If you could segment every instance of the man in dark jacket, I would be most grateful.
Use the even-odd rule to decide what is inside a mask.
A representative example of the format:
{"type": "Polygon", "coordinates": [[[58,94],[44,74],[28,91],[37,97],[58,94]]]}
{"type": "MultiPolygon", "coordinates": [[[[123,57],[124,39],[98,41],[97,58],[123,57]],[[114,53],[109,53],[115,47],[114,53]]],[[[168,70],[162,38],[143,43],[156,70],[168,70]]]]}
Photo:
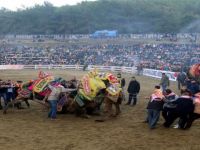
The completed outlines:
{"type": "Polygon", "coordinates": [[[178,87],[179,91],[181,88],[181,87],[185,86],[185,81],[187,77],[186,73],[184,72],[180,72],[177,77],[178,87]]]}
{"type": "Polygon", "coordinates": [[[176,107],[176,104],[174,104],[176,100],[178,97],[171,89],[166,89],[165,97],[164,102],[162,114],[164,119],[167,120],[167,118],[169,114],[170,113],[174,111],[175,111],[176,107]]]}
{"type": "Polygon", "coordinates": [[[199,91],[199,87],[198,83],[194,80],[192,80],[190,81],[192,82],[188,83],[187,88],[192,94],[193,95],[194,95],[199,91]]]}
{"type": "Polygon", "coordinates": [[[133,76],[131,81],[130,82],[127,90],[129,94],[129,99],[127,105],[132,105],[132,106],[136,105],[137,101],[137,96],[140,90],[140,83],[136,80],[134,76],[133,76]],[[132,100],[133,98],[133,102],[132,104],[132,100]]]}
{"type": "Polygon", "coordinates": [[[122,78],[121,73],[118,73],[117,76],[119,82],[122,88],[123,90],[125,86],[125,80],[126,79],[122,78]]]}
{"type": "Polygon", "coordinates": [[[120,72],[119,74],[118,72],[117,77],[122,89],[122,97],[124,98],[122,98],[125,102],[125,85],[126,83],[124,77],[123,79],[120,72]]]}
{"type": "Polygon", "coordinates": [[[2,97],[5,104],[6,101],[6,93],[7,89],[6,84],[3,80],[0,79],[0,109],[2,109],[1,100],[2,97]]]}
{"type": "Polygon", "coordinates": [[[164,96],[161,90],[160,91],[160,86],[155,86],[155,89],[153,93],[151,94],[149,102],[147,106],[148,114],[147,121],[149,125],[150,129],[154,129],[155,128],[160,116],[160,111],[162,110],[164,102],[164,100],[163,102],[164,96]]]}
{"type": "Polygon", "coordinates": [[[184,129],[185,129],[186,125],[187,122],[190,117],[193,113],[194,109],[193,100],[192,101],[190,90],[189,92],[186,88],[186,90],[182,90],[181,92],[181,96],[173,103],[176,104],[176,107],[174,111],[169,113],[168,117],[166,118],[166,122],[164,124],[165,127],[170,127],[170,126],[177,118],[181,118],[179,120],[178,126],[179,124],[179,128],[184,129]]]}
{"type": "Polygon", "coordinates": [[[163,94],[168,86],[169,88],[170,83],[169,78],[165,73],[162,73],[162,77],[160,83],[161,88],[162,87],[163,94]]]}

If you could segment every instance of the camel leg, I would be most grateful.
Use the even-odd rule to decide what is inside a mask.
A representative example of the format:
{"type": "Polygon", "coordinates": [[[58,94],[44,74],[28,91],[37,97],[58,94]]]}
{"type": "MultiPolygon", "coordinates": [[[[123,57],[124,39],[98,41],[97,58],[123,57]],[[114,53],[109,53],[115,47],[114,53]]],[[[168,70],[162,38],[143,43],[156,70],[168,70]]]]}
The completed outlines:
{"type": "Polygon", "coordinates": [[[105,100],[105,104],[104,111],[105,113],[110,114],[112,113],[112,103],[107,97],[105,100]]]}
{"type": "Polygon", "coordinates": [[[88,115],[85,108],[82,108],[78,106],[79,107],[77,107],[75,112],[77,117],[80,117],[88,119],[90,118],[90,115],[88,115]]]}
{"type": "Polygon", "coordinates": [[[115,111],[115,116],[119,115],[121,113],[120,106],[118,103],[115,103],[116,113],[115,111]]]}
{"type": "Polygon", "coordinates": [[[29,105],[28,99],[26,99],[24,100],[28,108],[30,108],[30,103],[29,105]]]}
{"type": "Polygon", "coordinates": [[[115,112],[115,116],[119,115],[121,113],[120,106],[121,103],[123,99],[123,97],[122,93],[121,93],[116,103],[114,103],[116,111],[115,112]]]}
{"type": "Polygon", "coordinates": [[[10,104],[12,104],[12,108],[14,109],[14,99],[13,101],[9,101],[9,102],[4,104],[5,106],[3,108],[3,114],[7,114],[7,110],[8,110],[10,104]]]}
{"type": "Polygon", "coordinates": [[[105,116],[103,116],[99,119],[94,120],[97,122],[103,122],[110,119],[113,115],[112,112],[112,101],[107,98],[105,98],[105,103],[104,110],[105,116]]]}

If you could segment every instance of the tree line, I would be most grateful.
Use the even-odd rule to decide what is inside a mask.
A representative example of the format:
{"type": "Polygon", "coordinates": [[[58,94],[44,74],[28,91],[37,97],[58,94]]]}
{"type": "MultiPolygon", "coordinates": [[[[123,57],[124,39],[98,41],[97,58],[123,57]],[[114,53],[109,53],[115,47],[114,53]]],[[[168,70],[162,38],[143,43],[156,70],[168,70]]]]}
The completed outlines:
{"type": "Polygon", "coordinates": [[[200,24],[200,1],[196,0],[98,0],[91,2],[82,2],[72,6],[67,5],[60,7],[55,7],[50,3],[45,1],[43,5],[36,5],[33,7],[15,11],[11,11],[4,8],[0,9],[0,34],[90,34],[97,30],[102,30],[106,29],[111,30],[118,30],[121,34],[132,33],[168,33],[191,32],[200,32],[199,22],[200,24]]]}

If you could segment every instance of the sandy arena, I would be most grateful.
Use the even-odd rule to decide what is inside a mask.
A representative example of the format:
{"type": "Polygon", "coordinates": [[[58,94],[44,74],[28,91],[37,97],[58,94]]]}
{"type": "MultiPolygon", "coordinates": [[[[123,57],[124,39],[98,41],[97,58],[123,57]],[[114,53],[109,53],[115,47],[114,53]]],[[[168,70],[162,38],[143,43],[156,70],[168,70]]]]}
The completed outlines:
{"type": "MultiPolygon", "coordinates": [[[[163,120],[161,116],[158,126],[158,128],[154,130],[150,130],[147,124],[143,123],[146,116],[146,109],[147,101],[145,97],[149,96],[154,86],[159,83],[159,80],[141,76],[143,77],[136,76],[136,79],[141,83],[141,91],[139,95],[139,102],[135,107],[125,106],[123,101],[122,110],[122,114],[116,118],[105,122],[100,123],[94,121],[98,116],[93,116],[89,119],[78,118],[73,115],[58,115],[58,119],[56,121],[52,121],[47,118],[47,110],[44,110],[40,104],[32,102],[30,108],[20,110],[14,109],[9,109],[8,114],[4,115],[0,110],[0,150],[166,150],[199,150],[200,146],[199,142],[200,136],[200,120],[195,121],[191,129],[186,131],[170,128],[169,130],[162,127],[163,120]]],[[[32,70],[25,70],[21,71],[0,71],[0,78],[4,80],[9,79],[26,81],[37,77],[38,71],[32,70]]],[[[78,79],[85,73],[80,71],[69,71],[57,70],[51,71],[47,70],[54,75],[62,77],[66,79],[71,79],[75,74],[78,79]]],[[[126,86],[128,85],[131,75],[123,74],[122,76],[126,78],[126,86]]],[[[176,83],[171,83],[171,88],[176,91],[177,91],[176,83]]]]}

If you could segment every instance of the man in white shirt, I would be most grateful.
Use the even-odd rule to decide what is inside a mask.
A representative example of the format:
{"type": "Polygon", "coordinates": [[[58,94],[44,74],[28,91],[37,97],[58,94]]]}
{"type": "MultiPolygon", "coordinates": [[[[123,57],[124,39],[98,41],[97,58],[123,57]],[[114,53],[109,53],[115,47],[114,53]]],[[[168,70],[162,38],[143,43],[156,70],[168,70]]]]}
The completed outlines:
{"type": "Polygon", "coordinates": [[[48,115],[48,117],[52,119],[56,119],[57,107],[57,102],[59,99],[59,97],[60,93],[65,92],[70,92],[78,90],[76,89],[72,89],[64,88],[62,85],[54,86],[49,85],[48,87],[51,89],[51,93],[45,97],[49,101],[51,110],[50,111],[48,115]]]}

